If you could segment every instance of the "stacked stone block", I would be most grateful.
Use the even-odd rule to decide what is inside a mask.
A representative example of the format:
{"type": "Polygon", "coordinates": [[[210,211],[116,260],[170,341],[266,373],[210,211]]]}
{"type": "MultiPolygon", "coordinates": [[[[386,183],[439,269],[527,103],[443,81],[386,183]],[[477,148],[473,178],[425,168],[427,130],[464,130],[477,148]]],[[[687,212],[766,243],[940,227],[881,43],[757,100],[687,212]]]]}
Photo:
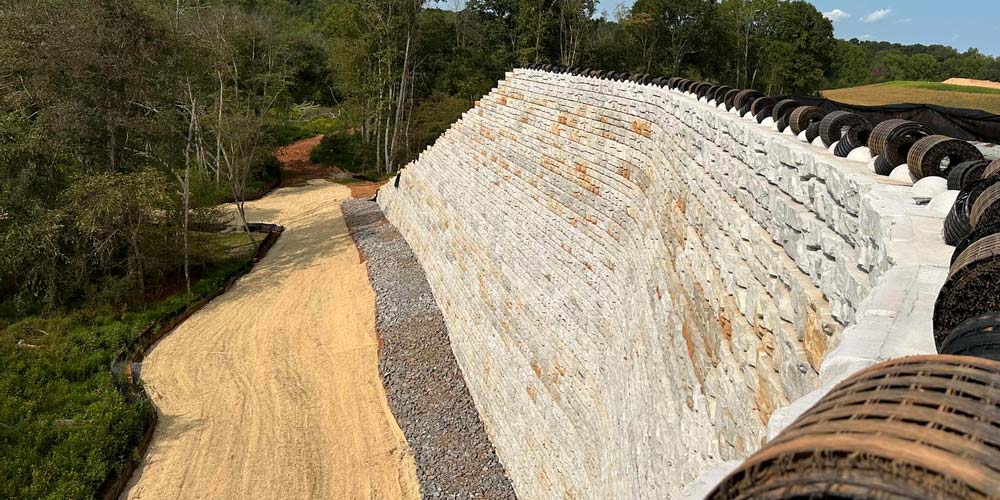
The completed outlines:
{"type": "Polygon", "coordinates": [[[921,269],[918,256],[904,269],[898,261],[906,246],[920,239],[906,209],[903,187],[881,184],[861,166],[817,151],[790,138],[673,91],[653,86],[518,69],[401,173],[397,188],[390,184],[379,192],[379,203],[420,259],[448,326],[455,354],[497,452],[522,498],[598,498],[674,498],[701,473],[719,463],[743,458],[764,443],[774,413],[848,373],[829,368],[832,348],[845,351],[837,366],[854,367],[877,360],[882,351],[840,340],[872,311],[870,298],[889,272],[907,276],[921,269]]]}

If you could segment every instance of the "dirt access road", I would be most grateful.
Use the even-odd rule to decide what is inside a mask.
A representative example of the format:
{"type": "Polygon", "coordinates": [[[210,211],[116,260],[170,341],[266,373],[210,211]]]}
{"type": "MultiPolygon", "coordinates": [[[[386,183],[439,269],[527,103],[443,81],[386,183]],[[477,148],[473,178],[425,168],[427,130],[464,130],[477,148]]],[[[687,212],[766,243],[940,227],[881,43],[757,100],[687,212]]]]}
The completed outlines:
{"type": "Polygon", "coordinates": [[[301,185],[310,179],[326,179],[344,183],[351,188],[352,198],[371,198],[377,190],[385,182],[373,182],[356,180],[351,173],[346,172],[335,166],[316,164],[310,160],[310,151],[322,141],[323,135],[317,135],[284,147],[277,151],[276,157],[282,164],[282,172],[283,184],[287,186],[294,186],[301,185]]]}
{"type": "Polygon", "coordinates": [[[143,363],[141,376],[161,415],[150,448],[123,498],[134,499],[399,499],[420,498],[412,454],[389,408],[379,375],[373,292],[363,263],[342,218],[339,202],[351,196],[349,187],[313,179],[306,186],[280,189],[248,206],[249,220],[279,223],[287,228],[267,257],[229,291],[191,317],[153,348],[143,363]]]}

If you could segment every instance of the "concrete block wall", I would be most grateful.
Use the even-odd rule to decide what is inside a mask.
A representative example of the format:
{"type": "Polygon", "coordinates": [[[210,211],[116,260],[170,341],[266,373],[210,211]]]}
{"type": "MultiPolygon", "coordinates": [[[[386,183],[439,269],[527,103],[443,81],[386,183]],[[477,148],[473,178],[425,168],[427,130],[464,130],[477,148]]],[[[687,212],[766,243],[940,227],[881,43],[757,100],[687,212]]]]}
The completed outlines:
{"type": "Polygon", "coordinates": [[[930,322],[933,300],[946,275],[949,253],[939,238],[942,215],[914,203],[908,185],[874,177],[865,167],[683,94],[660,87],[517,69],[379,193],[379,204],[408,241],[423,267],[447,323],[454,353],[499,456],[520,498],[675,498],[695,494],[691,487],[748,455],[832,385],[862,366],[895,356],[933,351],[930,322]]]}

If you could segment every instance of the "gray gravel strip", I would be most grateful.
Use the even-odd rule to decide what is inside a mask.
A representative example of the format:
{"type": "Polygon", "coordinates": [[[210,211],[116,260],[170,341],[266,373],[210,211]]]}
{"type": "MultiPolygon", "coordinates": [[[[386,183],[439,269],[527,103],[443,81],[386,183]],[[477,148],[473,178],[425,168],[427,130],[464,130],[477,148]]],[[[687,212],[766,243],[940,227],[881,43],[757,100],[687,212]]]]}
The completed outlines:
{"type": "Polygon", "coordinates": [[[376,294],[376,327],[382,342],[380,353],[380,373],[387,392],[390,407],[413,451],[423,498],[469,499],[515,499],[515,495],[482,424],[453,354],[446,327],[423,271],[404,238],[384,217],[376,203],[364,200],[347,200],[341,204],[344,218],[367,265],[371,284],[376,294]]]}

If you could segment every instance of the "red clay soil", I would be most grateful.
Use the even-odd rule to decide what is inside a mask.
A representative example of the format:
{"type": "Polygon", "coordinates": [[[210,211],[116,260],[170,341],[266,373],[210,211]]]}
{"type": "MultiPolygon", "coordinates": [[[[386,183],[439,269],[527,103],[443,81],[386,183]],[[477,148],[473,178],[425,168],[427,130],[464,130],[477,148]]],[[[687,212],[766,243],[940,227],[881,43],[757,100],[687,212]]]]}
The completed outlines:
{"type": "MultiPolygon", "coordinates": [[[[299,186],[313,179],[334,179],[341,180],[352,179],[351,174],[333,166],[314,163],[309,158],[311,150],[318,145],[322,138],[322,134],[292,144],[279,149],[275,156],[282,165],[282,187],[299,186]]],[[[364,181],[348,183],[353,198],[371,198],[378,189],[384,182],[377,183],[364,181]]]]}
{"type": "Polygon", "coordinates": [[[309,158],[311,150],[318,145],[324,135],[320,134],[316,136],[297,142],[279,149],[276,154],[276,158],[282,165],[282,185],[295,184],[299,181],[320,178],[350,176],[338,168],[314,163],[309,158]]]}
{"type": "Polygon", "coordinates": [[[372,198],[380,187],[386,183],[385,181],[381,182],[370,182],[366,181],[364,182],[352,183],[347,186],[351,189],[352,198],[357,199],[368,199],[372,198]]]}

